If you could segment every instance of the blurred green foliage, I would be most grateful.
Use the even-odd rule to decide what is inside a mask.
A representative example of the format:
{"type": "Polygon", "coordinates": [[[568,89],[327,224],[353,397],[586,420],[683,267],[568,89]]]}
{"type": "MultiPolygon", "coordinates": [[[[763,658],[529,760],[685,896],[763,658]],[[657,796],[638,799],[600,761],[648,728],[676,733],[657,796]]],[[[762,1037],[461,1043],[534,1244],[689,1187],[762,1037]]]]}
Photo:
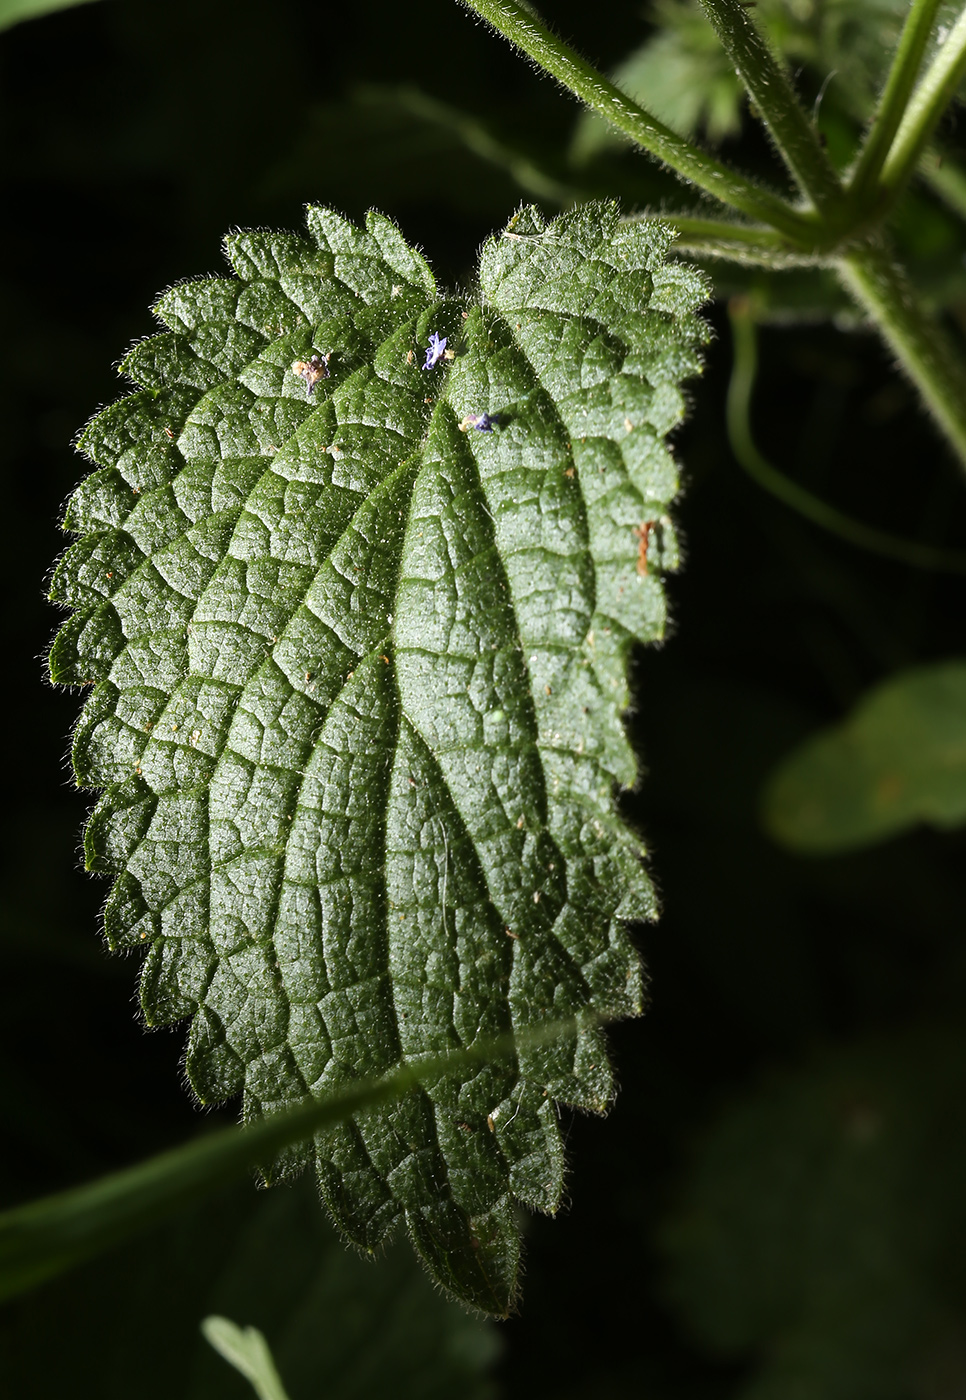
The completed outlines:
{"type": "Polygon", "coordinates": [[[771,1079],[724,1109],[698,1148],[681,1193],[681,1204],[660,1232],[671,1265],[665,1293],[686,1326],[717,1355],[754,1357],[751,1371],[734,1393],[743,1400],[904,1400],[911,1395],[957,1395],[966,1381],[966,1353],[962,1349],[962,1312],[966,1299],[966,1274],[960,1245],[966,1220],[966,1074],[957,1033],[930,1029],[887,1039],[870,1039],[813,1056],[803,1068],[771,1079]]]}
{"type": "MultiPolygon", "coordinates": [[[[739,133],[743,122],[744,96],[740,82],[697,0],[656,0],[641,13],[651,31],[641,45],[615,67],[612,74],[617,84],[683,135],[703,133],[716,144],[739,133]]],[[[902,0],[758,0],[755,17],[777,51],[803,77],[818,84],[822,102],[835,82],[836,106],[861,125],[867,120],[897,41],[907,7],[902,0]]],[[[573,148],[575,157],[583,162],[616,141],[612,131],[598,116],[584,115],[578,126],[573,148]]],[[[946,5],[947,18],[958,13],[953,5],[946,5]]]]}
{"type": "MultiPolygon", "coordinates": [[[[962,654],[964,583],[873,559],[823,534],[756,490],[730,459],[721,417],[730,355],[722,316],[691,421],[676,443],[688,485],[680,505],[687,565],[671,590],[675,630],[661,654],[640,658],[630,727],[648,773],[627,807],[647,836],[665,907],[662,923],[639,938],[652,976],[652,1011],[611,1035],[623,1089],[605,1131],[578,1118],[568,1124],[573,1206],[559,1222],[529,1222],[525,1313],[504,1328],[495,1378],[501,1395],[706,1400],[745,1396],[798,1347],[797,1396],[826,1400],[827,1357],[839,1358],[857,1397],[893,1367],[906,1400],[950,1400],[962,1391],[964,1308],[949,1252],[964,1252],[959,1180],[939,1169],[962,1160],[952,1124],[966,1057],[964,1041],[966,846],[963,830],[914,829],[868,849],[802,861],[765,838],[757,820],[760,787],[781,758],[895,672],[962,654]],[[746,1308],[769,1278],[743,1236],[769,1239],[772,1257],[802,1260],[800,1210],[819,1210],[850,1151],[859,1197],[855,1236],[830,1245],[864,1332],[849,1349],[833,1306],[815,1303],[814,1277],[724,1351],[719,1337],[739,1272],[746,1308]],[[709,1200],[696,1186],[730,1104],[746,1104],[758,1127],[735,1133],[722,1189],[741,1230],[709,1230],[687,1266],[704,1287],[682,1292],[683,1256],[665,1253],[669,1227],[709,1200]],[[897,1166],[891,1127],[856,1145],[834,1087],[845,1075],[859,1084],[881,1121],[918,1135],[897,1166]],[[854,1268],[856,1238],[865,1234],[873,1265],[854,1268]],[[770,1215],[763,1230],[752,1209],[767,1185],[770,1215]],[[893,1338],[896,1299],[910,1315],[893,1338]],[[779,1149],[786,1168],[762,1180],[779,1149]],[[949,1242],[934,1248],[940,1218],[949,1242]]],[[[62,759],[77,700],[44,689],[38,658],[54,625],[40,582],[57,549],[59,504],[82,472],[68,445],[94,405],[117,397],[112,362],[152,327],[142,310],[159,287],[192,270],[221,272],[211,250],[230,224],[298,227],[303,200],[326,200],[355,218],[377,205],[432,249],[444,282],[464,276],[480,242],[524,196],[501,149],[579,193],[618,193],[629,208],[680,199],[673,181],[623,149],[577,169],[568,162],[576,109],[454,6],[307,7],[292,0],[101,0],[0,35],[0,115],[5,206],[0,264],[2,477],[9,532],[0,561],[7,676],[19,678],[2,829],[0,1029],[6,1137],[0,1173],[6,1203],[70,1184],[189,1137],[197,1117],[172,1075],[179,1035],[143,1035],[131,1010],[136,968],[100,953],[95,932],[103,890],[72,865],[85,802],[66,787],[62,759]],[[405,86],[437,102],[434,120],[404,119],[390,103],[369,119],[354,92],[405,86]],[[492,139],[472,150],[461,133],[464,118],[492,139]]],[[[208,1287],[199,1259],[228,1260],[250,1204],[272,1203],[243,1189],[144,1247],[117,1252],[6,1310],[0,1328],[0,1381],[19,1398],[187,1393],[192,1366],[241,1400],[246,1386],[200,1339],[199,1321],[213,1310],[264,1331],[293,1400],[297,1382],[281,1338],[290,1313],[311,1334],[329,1305],[307,1292],[304,1312],[284,1284],[291,1249],[319,1250],[303,1221],[274,1221],[268,1255],[245,1298],[208,1287]],[[218,1217],[229,1240],[223,1253],[198,1249],[218,1217]]],[[[776,277],[715,266],[719,295],[766,281],[774,327],[764,329],[755,425],[765,455],[842,510],[912,539],[966,547],[962,478],[872,337],[835,328],[836,294],[806,269],[776,277]]],[[[961,214],[933,182],[918,185],[894,229],[915,277],[958,334],[964,318],[961,214]]],[[[552,18],[601,67],[614,69],[642,41],[636,6],[595,7],[558,0],[552,18]]],[[[377,1331],[366,1300],[343,1284],[356,1321],[332,1370],[365,1353],[377,1331]]],[[[748,119],[728,151],[749,172],[772,172],[772,152],[748,119]]],[[[947,173],[963,160],[962,118],[940,131],[947,173]]],[[[832,143],[842,95],[838,76],[823,94],[819,118],[832,143]]],[[[829,72],[806,66],[798,81],[812,104],[829,72]]],[[[413,1363],[426,1385],[436,1365],[413,1343],[413,1363]]],[[[382,1267],[377,1274],[389,1300],[403,1286],[382,1267]]]]}
{"type": "Polygon", "coordinates": [[[242,1375],[249,1380],[259,1400],[289,1400],[263,1333],[252,1327],[240,1328],[229,1319],[213,1315],[203,1319],[202,1330],[205,1339],[242,1375]]]}
{"type": "Polygon", "coordinates": [[[958,661],[901,672],[866,694],[849,718],[809,739],[779,766],[764,793],[764,821],[776,839],[801,852],[836,852],[880,841],[922,820],[944,829],[966,822],[966,663],[958,661]]]}
{"type": "Polygon", "coordinates": [[[77,4],[88,3],[88,0],[0,0],[0,30],[29,19],[33,19],[77,4]]]}
{"type": "Polygon", "coordinates": [[[8,1395],[88,1395],[113,1400],[129,1396],[134,1376],[140,1400],[237,1400],[251,1390],[204,1342],[199,1325],[210,1313],[224,1314],[260,1329],[268,1340],[290,1400],[376,1400],[390,1392],[400,1400],[447,1400],[456,1393],[470,1400],[490,1400],[495,1391],[485,1376],[500,1349],[495,1330],[442,1299],[403,1241],[375,1263],[345,1247],[324,1217],[310,1177],[290,1186],[259,1193],[247,1182],[202,1207],[183,1212],[164,1228],[8,1306],[0,1347],[0,1372],[8,1395]]]}

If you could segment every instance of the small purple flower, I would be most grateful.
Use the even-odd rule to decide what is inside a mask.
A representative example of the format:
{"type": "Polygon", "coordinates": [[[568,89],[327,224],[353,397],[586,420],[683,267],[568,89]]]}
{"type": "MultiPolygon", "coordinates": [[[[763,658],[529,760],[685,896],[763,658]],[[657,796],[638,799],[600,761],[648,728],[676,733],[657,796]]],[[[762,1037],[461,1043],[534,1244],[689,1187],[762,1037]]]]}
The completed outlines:
{"type": "Polygon", "coordinates": [[[482,432],[492,432],[497,419],[484,412],[478,415],[474,414],[467,415],[459,425],[461,430],[465,432],[471,427],[482,432]]]}
{"type": "Polygon", "coordinates": [[[427,370],[435,366],[438,361],[444,357],[447,344],[447,338],[441,338],[436,332],[430,336],[426,354],[426,359],[422,369],[427,370]]]}

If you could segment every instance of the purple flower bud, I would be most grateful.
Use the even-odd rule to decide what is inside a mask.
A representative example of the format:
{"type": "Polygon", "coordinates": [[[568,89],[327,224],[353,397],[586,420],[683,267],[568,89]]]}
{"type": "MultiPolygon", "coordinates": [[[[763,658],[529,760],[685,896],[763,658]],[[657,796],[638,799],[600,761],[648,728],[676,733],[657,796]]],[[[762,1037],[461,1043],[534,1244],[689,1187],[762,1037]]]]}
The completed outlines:
{"type": "Polygon", "coordinates": [[[426,359],[422,368],[426,370],[431,369],[439,360],[443,358],[446,350],[447,338],[441,338],[436,332],[430,336],[428,347],[426,351],[426,359]]]}
{"type": "Polygon", "coordinates": [[[461,431],[466,431],[471,427],[482,432],[492,432],[494,425],[498,420],[485,412],[479,415],[469,414],[463,419],[459,426],[461,431]]]}

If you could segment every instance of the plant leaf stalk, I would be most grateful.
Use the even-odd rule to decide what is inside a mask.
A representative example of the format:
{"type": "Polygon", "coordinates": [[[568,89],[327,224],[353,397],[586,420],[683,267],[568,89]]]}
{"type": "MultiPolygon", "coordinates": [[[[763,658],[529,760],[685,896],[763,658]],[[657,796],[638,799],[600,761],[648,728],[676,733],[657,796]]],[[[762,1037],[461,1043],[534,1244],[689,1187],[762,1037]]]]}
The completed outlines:
{"type": "Polygon", "coordinates": [[[781,156],[803,193],[828,220],[843,205],[841,183],[820,143],[818,131],[798,100],[787,74],[778,62],[752,20],[748,9],[738,0],[701,0],[702,6],[723,47],[735,66],[781,156]]]}
{"type": "Polygon", "coordinates": [[[854,203],[868,203],[908,106],[910,97],[921,66],[924,53],[941,0],[913,0],[879,104],[853,172],[848,191],[854,203]]]}
{"type": "Polygon", "coordinates": [[[787,250],[787,243],[781,235],[771,228],[745,225],[726,221],[679,214],[675,211],[666,216],[679,232],[681,245],[698,247],[707,244],[742,244],[769,251],[774,255],[787,250]]]}
{"type": "Polygon", "coordinates": [[[966,463],[966,370],[960,353],[934,318],[927,314],[902,270],[881,241],[871,240],[847,250],[837,261],[838,274],[846,289],[868,315],[916,388],[965,467],[966,463]]]}
{"type": "Polygon", "coordinates": [[[959,17],[909,101],[879,177],[879,184],[894,199],[918,164],[942,115],[952,98],[966,70],[966,6],[959,17]]]}
{"type": "Polygon", "coordinates": [[[773,229],[681,214],[674,210],[662,214],[678,233],[674,251],[692,253],[697,256],[721,258],[744,266],[776,267],[829,265],[829,257],[790,248],[786,238],[773,229]]]}

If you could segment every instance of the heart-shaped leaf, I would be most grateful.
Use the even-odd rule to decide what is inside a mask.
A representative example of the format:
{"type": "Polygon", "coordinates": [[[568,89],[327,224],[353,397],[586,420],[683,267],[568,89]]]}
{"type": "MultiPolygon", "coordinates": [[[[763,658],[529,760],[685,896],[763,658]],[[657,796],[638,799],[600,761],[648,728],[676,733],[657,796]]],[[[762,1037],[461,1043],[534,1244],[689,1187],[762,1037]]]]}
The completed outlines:
{"type": "Polygon", "coordinates": [[[105,791],[86,831],[87,866],[114,876],[105,925],[113,948],[146,947],[140,1001],[151,1026],[190,1018],[187,1075],[203,1103],[242,1094],[247,1120],[482,1038],[576,1016],[580,1033],[470,1074],[445,1076],[288,1154],[275,1171],[292,1173],[314,1159],[325,1200],[344,1234],[370,1251],[404,1218],[417,1248],[445,1287],[482,1309],[504,1314],[514,1299],[519,1251],[513,1199],[552,1212],[562,1197],[563,1157],[557,1102],[603,1112],[614,1090],[599,1021],[640,1012],[642,974],[625,923],[655,914],[639,841],[617,817],[614,791],[635,781],[636,764],[622,727],[629,646],[661,637],[666,619],[661,575],[677,561],[669,508],[678,480],[664,437],[683,417],[682,379],[698,370],[702,277],[664,258],[672,232],[652,221],[620,222],[614,206],[586,206],[547,224],[529,208],[482,249],[478,288],[469,296],[442,296],[427,265],[384,216],[370,214],[365,232],[324,208],[308,210],[308,238],[256,230],[226,240],[236,278],[185,282],[163,296],[156,310],[170,331],[136,345],[123,368],[143,389],[95,417],[79,444],[97,468],[72,497],[65,526],[81,535],[57,569],[51,596],[76,609],[50,652],[55,681],[94,684],[73,743],[78,783],[105,791]]]}

